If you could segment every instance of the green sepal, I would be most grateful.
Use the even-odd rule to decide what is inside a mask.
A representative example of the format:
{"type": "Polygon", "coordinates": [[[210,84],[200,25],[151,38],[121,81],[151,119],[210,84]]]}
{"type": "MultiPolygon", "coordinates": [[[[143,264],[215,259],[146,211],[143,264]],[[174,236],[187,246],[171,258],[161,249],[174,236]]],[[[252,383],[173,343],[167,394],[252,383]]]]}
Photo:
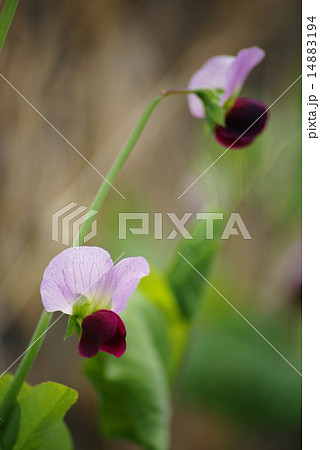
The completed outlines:
{"type": "Polygon", "coordinates": [[[82,319],[82,320],[87,316],[98,310],[97,306],[94,302],[89,300],[85,295],[83,295],[77,299],[73,306],[73,315],[82,319]]]}
{"type": "Polygon", "coordinates": [[[234,104],[240,93],[240,90],[237,90],[233,92],[233,93],[230,97],[224,104],[224,108],[226,111],[232,108],[234,104]]]}
{"type": "Polygon", "coordinates": [[[219,89],[212,90],[206,89],[200,89],[195,91],[195,94],[199,97],[203,104],[205,111],[206,116],[206,120],[211,131],[214,126],[218,125],[225,126],[225,117],[226,111],[224,107],[220,106],[220,102],[222,94],[223,94],[223,90],[219,89]]]}
{"type": "Polygon", "coordinates": [[[75,333],[77,333],[80,338],[81,334],[81,327],[82,319],[78,316],[72,315],[69,318],[66,333],[64,340],[65,340],[71,336],[75,333]]]}

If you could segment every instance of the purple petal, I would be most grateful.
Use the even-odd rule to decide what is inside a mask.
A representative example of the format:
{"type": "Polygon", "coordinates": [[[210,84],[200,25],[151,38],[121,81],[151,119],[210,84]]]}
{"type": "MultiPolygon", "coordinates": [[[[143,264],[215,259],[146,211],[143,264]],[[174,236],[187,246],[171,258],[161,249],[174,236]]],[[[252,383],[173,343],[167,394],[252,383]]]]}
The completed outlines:
{"type": "MultiPolygon", "coordinates": [[[[227,73],[233,62],[235,61],[236,57],[232,56],[215,56],[207,61],[193,76],[190,80],[188,87],[191,90],[203,88],[216,89],[221,89],[225,90],[227,87],[227,73]]],[[[205,113],[202,102],[195,94],[190,94],[188,97],[188,103],[191,114],[198,118],[205,118],[205,113]]]]}
{"type": "Polygon", "coordinates": [[[262,132],[266,125],[268,117],[268,111],[266,105],[257,100],[248,98],[238,98],[235,102],[233,107],[229,110],[226,116],[226,127],[218,126],[215,129],[215,136],[219,143],[225,147],[238,148],[244,147],[252,143],[256,136],[262,132]]]}
{"type": "Polygon", "coordinates": [[[137,287],[141,279],[149,274],[150,270],[149,265],[143,257],[134,257],[130,258],[126,258],[122,260],[117,264],[116,264],[112,270],[112,276],[114,285],[114,289],[112,299],[112,310],[118,313],[126,308],[127,301],[137,287]]]}
{"type": "Polygon", "coordinates": [[[78,346],[79,354],[84,357],[92,357],[96,355],[99,350],[104,351],[119,357],[123,354],[126,348],[126,344],[125,340],[126,334],[126,329],[121,319],[117,314],[110,310],[100,310],[88,316],[83,320],[82,327],[82,335],[78,346]]]}
{"type": "Polygon", "coordinates": [[[250,48],[243,49],[238,52],[237,56],[228,69],[226,75],[226,79],[225,92],[222,97],[221,102],[221,106],[232,96],[234,92],[239,92],[246,79],[255,66],[259,64],[265,56],[265,52],[258,47],[252,47],[250,48]]]}
{"type": "Polygon", "coordinates": [[[67,314],[72,314],[72,305],[82,294],[91,299],[96,295],[103,295],[108,285],[108,281],[111,274],[112,261],[108,252],[102,248],[96,247],[84,247],[68,248],[55,257],[54,257],[45,270],[40,289],[43,305],[48,312],[61,311],[67,314]]]}
{"type": "Polygon", "coordinates": [[[124,324],[120,317],[117,314],[117,329],[115,334],[114,337],[107,342],[103,343],[101,347],[100,346],[100,351],[103,351],[118,357],[122,356],[126,349],[126,329],[124,324]]]}

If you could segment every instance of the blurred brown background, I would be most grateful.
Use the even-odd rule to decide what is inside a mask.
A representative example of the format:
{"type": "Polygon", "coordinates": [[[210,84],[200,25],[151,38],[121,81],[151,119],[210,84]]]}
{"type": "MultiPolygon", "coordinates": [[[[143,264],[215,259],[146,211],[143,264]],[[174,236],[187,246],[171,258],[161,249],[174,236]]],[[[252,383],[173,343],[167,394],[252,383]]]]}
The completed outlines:
{"type": "MultiPolygon", "coordinates": [[[[0,71],[100,172],[105,173],[149,100],[164,88],[185,87],[193,72],[208,58],[216,54],[235,54],[243,47],[257,45],[266,50],[267,58],[251,75],[247,90],[258,89],[263,101],[270,104],[300,73],[300,2],[289,0],[215,0],[110,1],[96,0],[59,1],[33,0],[21,1],[1,56],[0,71]]],[[[25,348],[41,310],[39,286],[43,271],[49,260],[65,247],[51,240],[51,214],[72,201],[88,207],[101,181],[100,177],[0,78],[0,179],[1,243],[0,252],[1,300],[0,333],[1,370],[5,369],[25,348]]],[[[115,186],[128,198],[124,200],[112,191],[105,207],[103,226],[96,241],[103,241],[115,259],[123,251],[116,239],[117,212],[130,210],[173,211],[197,210],[205,205],[203,183],[199,183],[180,201],[174,200],[201,171],[195,166],[194,155],[201,151],[203,124],[189,116],[184,97],[172,97],[163,102],[154,114],[115,186]]],[[[62,319],[49,333],[28,381],[35,383],[49,379],[66,384],[80,391],[79,402],[66,417],[78,449],[131,449],[130,444],[108,443],[99,439],[94,393],[80,370],[81,361],[76,352],[76,340],[62,341],[66,322],[62,319]]],[[[194,408],[180,407],[178,402],[173,430],[174,450],[245,449],[298,449],[296,434],[265,433],[235,423],[231,419],[194,408]]],[[[253,281],[252,293],[259,284],[283,293],[282,298],[285,303],[287,286],[280,275],[262,277],[265,260],[249,256],[248,260],[254,271],[251,275],[240,273],[244,269],[229,267],[233,277],[238,270],[244,289],[253,281]]],[[[271,137],[270,151],[283,130],[299,126],[297,111],[288,100],[293,117],[277,116],[283,121],[271,137]]],[[[174,248],[167,244],[146,249],[153,263],[164,266],[174,248]]],[[[254,226],[261,237],[259,255],[266,254],[269,246],[267,224],[260,218],[254,226]]],[[[281,259],[294,248],[300,231],[290,231],[277,261],[281,268],[281,259]]],[[[200,157],[203,167],[222,152],[216,146],[213,154],[200,157]]],[[[271,309],[270,301],[265,304],[260,294],[262,309],[271,309]]],[[[294,96],[298,99],[300,86],[296,86],[294,96]]]]}

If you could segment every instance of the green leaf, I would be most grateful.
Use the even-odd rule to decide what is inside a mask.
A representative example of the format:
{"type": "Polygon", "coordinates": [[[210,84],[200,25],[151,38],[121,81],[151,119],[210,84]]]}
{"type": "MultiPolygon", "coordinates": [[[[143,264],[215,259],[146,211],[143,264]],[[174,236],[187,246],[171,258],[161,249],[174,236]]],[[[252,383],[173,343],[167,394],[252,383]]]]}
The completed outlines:
{"type": "Polygon", "coordinates": [[[182,312],[187,319],[191,319],[197,308],[206,287],[206,283],[186,261],[189,261],[202,275],[206,277],[220,245],[221,241],[218,236],[221,225],[221,220],[214,222],[214,239],[206,239],[206,222],[198,220],[195,224],[192,231],[193,240],[183,240],[177,250],[178,252],[172,261],[167,272],[169,282],[177,300],[182,312]]]}
{"type": "Polygon", "coordinates": [[[179,367],[184,352],[189,329],[189,325],[181,313],[179,306],[167,279],[158,271],[153,266],[149,276],[142,279],[139,286],[139,290],[143,293],[148,300],[158,306],[162,311],[166,319],[168,330],[168,334],[170,345],[170,351],[166,350],[169,360],[169,364],[167,370],[171,381],[174,381],[176,373],[179,367]]]}
{"type": "Polygon", "coordinates": [[[3,46],[10,27],[12,21],[17,7],[19,2],[19,0],[6,0],[6,1],[1,12],[0,19],[0,53],[1,51],[3,46]]]}
{"type": "MultiPolygon", "coordinates": [[[[12,380],[13,376],[12,374],[7,373],[0,378],[0,401],[1,403],[9,386],[12,380]]],[[[32,391],[32,386],[25,382],[24,382],[22,387],[18,395],[18,400],[28,393],[31,389],[32,391]]]]}
{"type": "Polygon", "coordinates": [[[40,450],[73,450],[73,443],[71,435],[69,430],[64,421],[60,420],[54,425],[47,428],[46,433],[46,439],[42,446],[37,448],[40,450]]]}
{"type": "MultiPolygon", "coordinates": [[[[63,421],[62,420],[66,412],[77,399],[77,395],[76,391],[57,383],[47,382],[33,387],[25,384],[19,394],[18,401],[11,414],[3,435],[2,446],[3,450],[59,450],[62,448],[67,450],[72,449],[72,443],[70,435],[63,421]]],[[[5,378],[0,384],[0,399],[4,397],[5,392],[9,385],[10,378],[5,378]]]]}
{"type": "MultiPolygon", "coordinates": [[[[169,440],[171,411],[170,402],[170,379],[172,375],[171,371],[176,362],[178,347],[172,350],[173,338],[171,331],[174,323],[180,324],[180,318],[179,311],[175,308],[173,296],[169,289],[158,280],[159,291],[154,284],[155,297],[146,299],[141,293],[136,292],[129,302],[127,309],[123,314],[123,318],[127,331],[127,349],[124,355],[118,359],[101,351],[95,358],[88,360],[85,366],[85,372],[93,384],[99,396],[101,416],[100,424],[102,433],[106,438],[119,437],[128,439],[136,442],[149,450],[168,450],[169,440]]],[[[146,292],[150,289],[150,284],[145,284],[144,288],[146,292]]]]}

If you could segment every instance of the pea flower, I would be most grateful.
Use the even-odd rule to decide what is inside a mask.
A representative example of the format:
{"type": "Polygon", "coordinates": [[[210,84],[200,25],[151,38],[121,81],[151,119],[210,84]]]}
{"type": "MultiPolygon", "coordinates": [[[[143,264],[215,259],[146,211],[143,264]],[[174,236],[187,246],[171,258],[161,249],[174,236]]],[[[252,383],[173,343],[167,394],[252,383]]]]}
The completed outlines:
{"type": "Polygon", "coordinates": [[[188,103],[191,114],[198,118],[207,118],[214,129],[214,136],[220,144],[227,147],[238,148],[244,147],[252,143],[255,138],[261,133],[267,123],[268,115],[268,108],[261,102],[254,99],[242,97],[238,98],[241,89],[246,79],[255,66],[261,62],[265,55],[264,51],[256,46],[240,50],[236,56],[216,56],[208,60],[192,77],[188,86],[189,90],[197,91],[197,94],[188,94],[188,103]],[[222,117],[220,111],[224,112],[222,117]]]}
{"type": "Polygon", "coordinates": [[[63,313],[70,315],[66,337],[68,337],[77,331],[80,336],[78,349],[81,356],[86,357],[94,357],[100,350],[119,357],[126,351],[126,327],[118,314],[125,309],[129,298],[137,287],[141,279],[149,274],[150,269],[146,260],[142,257],[136,257],[126,258],[114,265],[109,253],[102,248],[90,246],[79,247],[69,248],[54,257],[45,270],[40,289],[43,305],[47,312],[61,311],[63,313]]]}

